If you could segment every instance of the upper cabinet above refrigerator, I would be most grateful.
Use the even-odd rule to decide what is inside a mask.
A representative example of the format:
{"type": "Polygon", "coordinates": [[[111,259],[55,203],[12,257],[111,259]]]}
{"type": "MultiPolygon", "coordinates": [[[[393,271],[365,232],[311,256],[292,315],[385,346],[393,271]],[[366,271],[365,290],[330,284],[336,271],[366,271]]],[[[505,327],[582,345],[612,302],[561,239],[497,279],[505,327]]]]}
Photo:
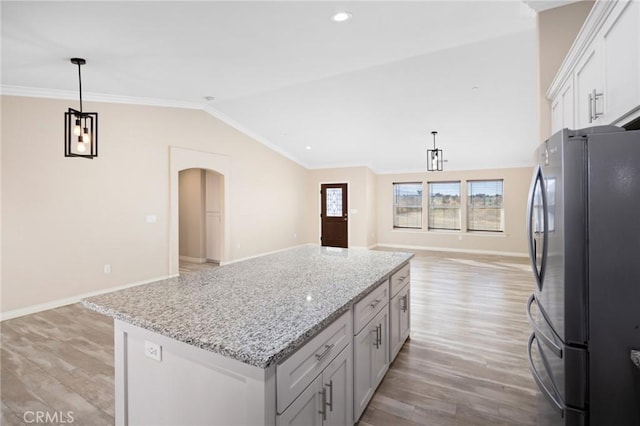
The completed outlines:
{"type": "Polygon", "coordinates": [[[599,125],[623,125],[640,116],[640,2],[624,0],[612,1],[607,0],[596,2],[546,94],[547,99],[551,102],[551,134],[563,128],[576,129],[599,125]]]}

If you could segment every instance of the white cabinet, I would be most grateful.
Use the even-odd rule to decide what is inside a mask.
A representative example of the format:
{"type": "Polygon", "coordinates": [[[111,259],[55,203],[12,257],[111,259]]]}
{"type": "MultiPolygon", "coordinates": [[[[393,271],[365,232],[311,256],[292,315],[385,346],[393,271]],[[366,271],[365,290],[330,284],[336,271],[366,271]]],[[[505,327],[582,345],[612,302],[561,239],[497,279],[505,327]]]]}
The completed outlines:
{"type": "Polygon", "coordinates": [[[335,356],[352,342],[352,324],[351,311],[345,313],[288,358],[279,364],[276,369],[277,383],[277,412],[282,414],[289,405],[321,372],[325,370],[335,356]]]}
{"type": "Polygon", "coordinates": [[[389,365],[389,349],[388,330],[389,310],[388,312],[388,302],[382,310],[354,337],[354,421],[357,421],[366,407],[387,370],[389,365]]]}
{"type": "Polygon", "coordinates": [[[352,370],[352,346],[348,345],[340,354],[336,356],[320,375],[315,378],[309,385],[291,404],[284,412],[277,417],[278,426],[341,426],[351,424],[352,412],[352,388],[351,384],[352,370]]]}
{"type": "Polygon", "coordinates": [[[410,286],[408,282],[390,301],[390,335],[389,339],[390,345],[390,360],[393,361],[402,347],[405,341],[409,337],[410,329],[410,286]]]}
{"type": "Polygon", "coordinates": [[[564,84],[556,98],[552,102],[551,108],[552,112],[552,134],[564,128],[575,129],[574,104],[574,95],[573,76],[570,76],[564,84]]]}
{"type": "Polygon", "coordinates": [[[552,133],[566,127],[574,129],[609,124],[622,125],[640,116],[640,2],[624,0],[597,1],[546,94],[551,103],[551,111],[552,133]]]}
{"type": "Polygon", "coordinates": [[[323,373],[323,388],[325,404],[324,414],[326,418],[324,422],[324,426],[342,426],[351,424],[353,416],[352,414],[353,404],[353,387],[352,382],[353,378],[352,361],[353,358],[352,347],[350,344],[340,355],[333,360],[323,373]]]}
{"type": "Polygon", "coordinates": [[[292,426],[296,425],[303,426],[322,426],[323,419],[322,414],[322,401],[319,397],[322,391],[322,377],[318,376],[294,401],[285,412],[277,416],[277,426],[292,426]]]}
{"type": "Polygon", "coordinates": [[[601,70],[599,58],[599,51],[593,46],[582,59],[576,68],[575,73],[575,101],[577,121],[577,128],[582,128],[592,126],[599,124],[598,120],[602,116],[603,92],[601,70]]]}
{"type": "Polygon", "coordinates": [[[603,122],[612,123],[627,113],[640,105],[640,2],[636,1],[620,2],[616,7],[602,29],[602,37],[600,49],[603,68],[603,122]]]}

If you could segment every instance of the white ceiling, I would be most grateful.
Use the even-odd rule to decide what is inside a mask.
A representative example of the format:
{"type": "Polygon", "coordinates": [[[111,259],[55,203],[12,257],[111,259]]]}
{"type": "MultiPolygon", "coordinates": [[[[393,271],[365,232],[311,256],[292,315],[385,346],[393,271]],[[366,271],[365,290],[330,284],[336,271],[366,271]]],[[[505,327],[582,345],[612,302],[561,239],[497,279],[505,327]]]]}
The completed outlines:
{"type": "Polygon", "coordinates": [[[2,93],[47,94],[63,97],[77,98],[77,69],[68,60],[76,56],[88,59],[82,70],[84,99],[110,99],[104,95],[127,97],[142,102],[202,107],[309,168],[367,165],[378,173],[425,170],[425,150],[432,145],[431,130],[438,130],[437,145],[443,149],[449,170],[529,166],[537,139],[536,37],[534,13],[521,1],[358,1],[348,2],[312,1],[88,2],[2,2],[2,93]],[[339,10],[350,10],[354,19],[343,23],[335,23],[329,18],[339,10]]]}

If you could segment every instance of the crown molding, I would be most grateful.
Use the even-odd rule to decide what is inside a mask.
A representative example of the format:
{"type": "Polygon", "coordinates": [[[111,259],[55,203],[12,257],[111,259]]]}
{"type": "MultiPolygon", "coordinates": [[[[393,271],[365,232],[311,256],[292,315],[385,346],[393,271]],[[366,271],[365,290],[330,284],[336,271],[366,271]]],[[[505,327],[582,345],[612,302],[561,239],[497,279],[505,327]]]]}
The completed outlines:
{"type": "Polygon", "coordinates": [[[209,105],[204,105],[199,109],[201,109],[209,114],[242,133],[257,141],[279,154],[301,166],[307,169],[311,168],[298,158],[287,152],[267,139],[241,124],[236,121],[227,115],[209,105]]]}
{"type": "MultiPolygon", "coordinates": [[[[148,98],[114,95],[90,92],[83,92],[83,101],[103,102],[112,103],[129,104],[153,106],[182,108],[187,109],[202,109],[203,105],[201,102],[194,102],[153,98],[148,98]]],[[[0,86],[0,93],[3,95],[44,98],[57,99],[74,100],[78,100],[78,92],[66,90],[38,88],[33,87],[6,85],[0,86]]]]}

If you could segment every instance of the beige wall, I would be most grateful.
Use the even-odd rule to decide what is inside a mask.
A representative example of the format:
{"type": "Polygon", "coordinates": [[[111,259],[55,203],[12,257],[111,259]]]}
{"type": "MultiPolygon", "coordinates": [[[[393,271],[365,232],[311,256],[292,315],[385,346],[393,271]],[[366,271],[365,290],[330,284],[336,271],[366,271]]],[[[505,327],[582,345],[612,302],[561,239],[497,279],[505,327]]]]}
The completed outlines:
{"type": "Polygon", "coordinates": [[[594,2],[585,0],[540,12],[537,16],[538,46],[538,72],[540,140],[545,140],[550,136],[551,128],[551,117],[550,102],[546,99],[545,94],[549,87],[592,7],[594,2]]]}
{"type": "Polygon", "coordinates": [[[179,256],[185,260],[200,261],[204,262],[206,257],[205,201],[206,197],[205,171],[201,169],[188,169],[179,172],[179,256]]]}
{"type": "MultiPolygon", "coordinates": [[[[527,251],[525,225],[527,197],[531,178],[532,168],[513,168],[509,169],[440,172],[428,173],[415,173],[379,175],[377,180],[378,220],[378,244],[382,246],[391,246],[428,249],[525,255],[527,251]],[[462,203],[466,203],[466,181],[480,179],[504,179],[503,185],[505,209],[505,232],[500,234],[490,233],[450,231],[427,231],[427,199],[423,196],[423,230],[393,229],[393,183],[410,182],[423,182],[425,194],[427,193],[426,183],[440,181],[461,181],[462,203]]],[[[463,208],[463,228],[465,219],[463,208]]]]}
{"type": "Polygon", "coordinates": [[[375,226],[376,212],[370,199],[370,195],[376,195],[369,189],[376,184],[372,177],[373,173],[366,167],[322,169],[311,170],[308,190],[311,195],[309,202],[312,220],[309,221],[309,231],[312,236],[311,241],[319,244],[321,231],[320,212],[320,184],[325,183],[348,183],[349,232],[349,247],[369,247],[375,244],[375,235],[371,235],[375,226]]]}
{"type": "Polygon", "coordinates": [[[38,304],[48,304],[111,288],[164,277],[169,274],[170,184],[169,147],[174,146],[227,156],[230,164],[229,195],[228,252],[224,253],[227,262],[308,242],[312,236],[308,226],[308,171],[204,112],[185,109],[85,102],[85,109],[100,112],[99,157],[93,160],[63,157],[63,112],[74,103],[70,101],[22,97],[2,96],[2,293],[1,310],[3,314],[38,304]],[[157,223],[145,223],[148,215],[157,216],[157,223]],[[111,264],[111,274],[104,274],[104,264],[111,264]]]}

